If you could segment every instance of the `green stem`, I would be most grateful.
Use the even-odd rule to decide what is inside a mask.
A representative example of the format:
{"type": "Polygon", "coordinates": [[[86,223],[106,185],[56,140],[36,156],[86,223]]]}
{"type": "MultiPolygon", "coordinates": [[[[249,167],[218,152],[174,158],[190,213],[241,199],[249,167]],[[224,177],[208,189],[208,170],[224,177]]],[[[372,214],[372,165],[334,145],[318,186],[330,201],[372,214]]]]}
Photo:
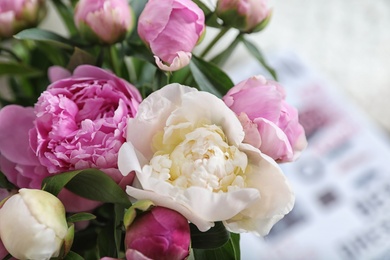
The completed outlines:
{"type": "Polygon", "coordinates": [[[109,48],[109,57],[112,68],[114,72],[117,76],[120,76],[120,66],[117,54],[117,51],[114,44],[107,48],[109,48]]]}
{"type": "Polygon", "coordinates": [[[171,81],[172,72],[168,71],[166,74],[167,78],[167,85],[171,83],[170,81],[171,81]]]}
{"type": "Polygon", "coordinates": [[[203,58],[214,46],[227,32],[230,28],[231,27],[226,27],[222,29],[221,30],[218,34],[209,44],[203,51],[200,55],[201,58],[203,58]]]}

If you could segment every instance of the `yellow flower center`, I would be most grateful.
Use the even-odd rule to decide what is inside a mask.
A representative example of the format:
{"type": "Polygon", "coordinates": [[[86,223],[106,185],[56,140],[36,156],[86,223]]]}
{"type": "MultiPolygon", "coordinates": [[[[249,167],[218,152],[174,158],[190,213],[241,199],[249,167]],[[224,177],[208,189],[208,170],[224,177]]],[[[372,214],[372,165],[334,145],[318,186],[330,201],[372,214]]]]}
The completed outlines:
{"type": "Polygon", "coordinates": [[[154,137],[154,145],[156,151],[149,165],[144,166],[144,170],[151,171],[152,177],[169,182],[173,185],[184,189],[193,186],[203,187],[214,192],[227,192],[233,190],[240,189],[245,187],[245,178],[244,173],[248,163],[247,155],[234,146],[230,146],[221,128],[215,125],[204,125],[195,128],[183,122],[182,124],[166,127],[165,132],[154,137]]]}

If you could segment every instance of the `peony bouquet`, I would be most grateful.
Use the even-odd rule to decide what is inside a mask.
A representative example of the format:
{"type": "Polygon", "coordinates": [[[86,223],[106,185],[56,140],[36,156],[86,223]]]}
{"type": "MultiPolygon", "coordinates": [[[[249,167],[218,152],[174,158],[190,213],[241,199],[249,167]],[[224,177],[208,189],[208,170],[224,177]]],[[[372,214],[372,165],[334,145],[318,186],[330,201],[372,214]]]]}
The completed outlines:
{"type": "Polygon", "coordinates": [[[286,102],[284,88],[277,83],[276,73],[267,64],[259,49],[247,39],[247,34],[261,32],[272,17],[266,0],[220,0],[216,1],[184,0],[50,0],[0,0],[0,259],[240,259],[239,233],[249,232],[259,236],[266,236],[273,225],[291,211],[295,197],[279,164],[295,161],[307,143],[296,109],[286,102]],[[268,76],[256,75],[235,85],[223,70],[223,66],[238,45],[243,45],[269,72],[268,76]],[[66,35],[40,28],[39,24],[48,12],[56,12],[66,29],[66,35]],[[216,50],[216,44],[228,31],[237,34],[227,48],[216,50]]]}

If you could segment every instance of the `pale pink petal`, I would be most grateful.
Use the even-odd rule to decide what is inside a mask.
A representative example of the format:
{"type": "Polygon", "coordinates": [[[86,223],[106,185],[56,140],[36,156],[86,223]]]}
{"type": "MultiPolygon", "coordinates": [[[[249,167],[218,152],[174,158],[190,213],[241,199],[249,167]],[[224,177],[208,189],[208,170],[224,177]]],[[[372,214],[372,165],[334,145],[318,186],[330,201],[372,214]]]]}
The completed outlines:
{"type": "Polygon", "coordinates": [[[66,69],[60,66],[51,66],[48,70],[48,75],[50,82],[53,82],[70,77],[71,75],[71,73],[66,69]]]}
{"type": "Polygon", "coordinates": [[[26,165],[39,165],[39,162],[35,154],[29,145],[29,138],[28,133],[30,129],[34,127],[33,122],[35,118],[34,108],[30,107],[23,107],[15,105],[4,106],[0,111],[0,150],[3,156],[7,157],[11,161],[26,165]]]}
{"type": "Polygon", "coordinates": [[[188,53],[180,51],[176,53],[177,56],[173,59],[172,63],[169,65],[164,64],[158,56],[154,56],[156,64],[161,70],[168,71],[176,71],[188,65],[190,62],[192,55],[191,53],[188,53]]]}
{"type": "Polygon", "coordinates": [[[140,252],[136,250],[132,249],[127,249],[126,252],[126,260],[154,260],[152,259],[147,257],[140,252]]]}
{"type": "Polygon", "coordinates": [[[277,125],[270,121],[262,118],[256,118],[253,122],[257,124],[259,133],[262,139],[259,149],[264,153],[276,160],[280,160],[284,161],[284,160],[292,158],[293,152],[291,145],[286,135],[277,125]]]}

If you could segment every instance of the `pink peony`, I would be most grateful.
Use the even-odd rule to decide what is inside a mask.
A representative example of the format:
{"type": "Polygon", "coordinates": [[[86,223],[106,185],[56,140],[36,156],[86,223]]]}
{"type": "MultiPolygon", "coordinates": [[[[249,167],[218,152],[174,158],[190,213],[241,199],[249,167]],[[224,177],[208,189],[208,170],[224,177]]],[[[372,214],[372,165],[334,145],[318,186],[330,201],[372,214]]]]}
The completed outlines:
{"type": "Polygon", "coordinates": [[[91,168],[98,168],[116,176],[117,171],[117,153],[121,145],[125,140],[125,131],[127,119],[135,116],[141,97],[138,91],[134,86],[110,73],[96,67],[85,65],[77,68],[74,72],[72,77],[59,80],[53,83],[42,93],[35,106],[36,117],[34,127],[30,132],[30,143],[33,150],[39,158],[40,163],[46,167],[51,174],[72,170],[91,168]]]}
{"type": "Polygon", "coordinates": [[[112,44],[123,40],[126,35],[133,27],[134,23],[134,19],[131,8],[127,0],[80,0],[75,9],[75,13],[74,17],[75,23],[81,33],[88,41],[106,44],[112,44]]]}
{"type": "Polygon", "coordinates": [[[175,71],[189,64],[191,56],[191,52],[201,37],[205,29],[205,19],[203,11],[191,0],[149,0],[139,18],[138,25],[138,33],[141,38],[150,48],[155,57],[158,67],[163,70],[170,71],[175,71]]]}
{"type": "Polygon", "coordinates": [[[240,121],[244,128],[245,134],[244,142],[248,143],[258,148],[264,153],[271,157],[278,162],[286,162],[295,160],[300,154],[302,150],[306,147],[307,143],[303,127],[299,123],[297,110],[286,102],[284,89],[277,83],[272,81],[268,81],[262,76],[255,76],[241,82],[232,88],[223,98],[224,102],[238,115],[240,121]]]}
{"type": "Polygon", "coordinates": [[[0,0],[0,38],[6,38],[10,37],[14,34],[24,29],[36,26],[44,17],[46,13],[46,8],[44,0],[0,0]]]}
{"type": "Polygon", "coordinates": [[[216,10],[217,15],[222,19],[225,25],[231,26],[240,30],[244,32],[253,32],[257,31],[262,28],[263,28],[262,23],[269,17],[271,13],[268,4],[268,0],[218,0],[216,10]]]}
{"type": "MultiPolygon", "coordinates": [[[[0,170],[4,173],[8,180],[20,188],[40,188],[43,178],[66,171],[90,168],[97,168],[104,171],[123,187],[130,182],[132,178],[123,178],[117,167],[117,155],[120,147],[125,140],[125,135],[127,120],[136,114],[141,97],[137,89],[129,83],[102,69],[88,65],[77,67],[72,76],[62,79],[58,79],[67,74],[62,70],[56,67],[49,72],[50,79],[57,79],[42,94],[34,108],[25,108],[15,105],[6,106],[0,110],[0,170]]],[[[60,195],[68,211],[89,210],[98,204],[92,203],[87,206],[88,200],[80,198],[75,200],[75,196],[65,189],[60,195]]]]}
{"type": "Polygon", "coordinates": [[[184,259],[189,255],[190,239],[190,231],[187,219],[175,211],[161,207],[153,207],[151,210],[144,213],[135,219],[133,223],[127,227],[125,243],[127,249],[126,256],[127,259],[156,259],[179,260],[184,259]]]}

